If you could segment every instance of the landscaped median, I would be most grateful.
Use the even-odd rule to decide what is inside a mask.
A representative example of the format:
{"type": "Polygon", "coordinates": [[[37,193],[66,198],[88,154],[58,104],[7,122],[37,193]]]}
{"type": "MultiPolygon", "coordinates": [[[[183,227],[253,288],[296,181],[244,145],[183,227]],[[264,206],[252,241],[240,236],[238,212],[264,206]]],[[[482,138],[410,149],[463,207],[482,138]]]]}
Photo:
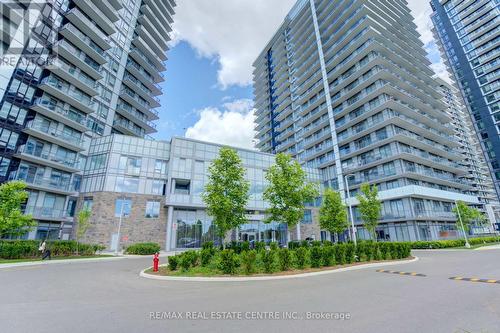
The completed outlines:
{"type": "Polygon", "coordinates": [[[220,277],[238,280],[252,278],[287,277],[322,274],[335,270],[350,270],[368,263],[371,267],[387,264],[390,260],[401,264],[401,260],[409,261],[411,248],[409,243],[388,243],[360,242],[356,247],[353,243],[334,244],[330,242],[294,243],[289,244],[289,248],[278,248],[274,242],[268,248],[262,243],[257,243],[254,250],[250,248],[248,243],[239,243],[223,250],[214,247],[212,243],[207,242],[200,251],[191,250],[168,258],[168,264],[160,267],[159,272],[153,272],[151,268],[141,272],[142,276],[154,278],[160,277],[183,278],[209,278],[215,280],[220,277]]]}

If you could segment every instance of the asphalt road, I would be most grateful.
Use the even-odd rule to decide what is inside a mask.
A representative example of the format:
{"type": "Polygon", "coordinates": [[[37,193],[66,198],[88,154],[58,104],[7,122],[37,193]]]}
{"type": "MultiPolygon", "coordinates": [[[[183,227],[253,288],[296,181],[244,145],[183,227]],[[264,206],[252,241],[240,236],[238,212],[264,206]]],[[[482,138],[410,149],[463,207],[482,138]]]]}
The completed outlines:
{"type": "Polygon", "coordinates": [[[426,274],[426,277],[381,273],[372,268],[299,279],[243,282],[204,282],[158,281],[140,278],[138,272],[150,263],[149,259],[126,259],[108,262],[49,265],[0,269],[0,332],[235,332],[454,332],[500,332],[500,284],[449,280],[455,276],[491,279],[500,279],[500,250],[482,251],[452,251],[414,252],[421,259],[414,263],[386,267],[391,270],[426,274]],[[324,317],[307,320],[309,313],[324,317]],[[256,320],[259,316],[279,319],[256,320]],[[338,315],[349,319],[334,319],[338,315]]]}

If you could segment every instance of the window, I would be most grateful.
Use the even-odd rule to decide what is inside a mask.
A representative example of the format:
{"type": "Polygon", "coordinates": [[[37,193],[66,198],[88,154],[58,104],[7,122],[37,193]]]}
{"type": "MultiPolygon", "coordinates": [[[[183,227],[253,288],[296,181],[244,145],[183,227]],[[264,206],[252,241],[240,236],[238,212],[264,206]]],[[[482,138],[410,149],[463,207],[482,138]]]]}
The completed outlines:
{"type": "Polygon", "coordinates": [[[175,182],[174,194],[180,194],[189,195],[190,193],[190,181],[188,180],[184,180],[176,179],[175,182]]]}
{"type": "Polygon", "coordinates": [[[311,224],[312,222],[312,214],[311,210],[305,210],[304,212],[304,216],[302,222],[302,224],[311,224]]]}
{"type": "Polygon", "coordinates": [[[167,162],[163,160],[156,160],[155,163],[155,168],[154,172],[157,173],[166,174],[167,166],[167,162]]]}
{"type": "Polygon", "coordinates": [[[116,199],[115,204],[115,217],[119,217],[121,216],[126,217],[130,216],[131,209],[132,205],[132,201],[129,199],[116,199]]]}
{"type": "Polygon", "coordinates": [[[164,181],[160,180],[153,180],[151,194],[159,195],[163,195],[164,181]]]}
{"type": "Polygon", "coordinates": [[[93,197],[84,197],[82,207],[83,209],[87,209],[91,210],[93,205],[93,197]]]}
{"type": "Polygon", "coordinates": [[[8,168],[10,163],[10,159],[8,159],[4,157],[0,157],[0,177],[5,177],[7,174],[8,168]]]}
{"type": "Polygon", "coordinates": [[[160,207],[160,202],[158,201],[147,201],[146,206],[145,217],[148,218],[157,218],[159,217],[160,207]]]}
{"type": "Polygon", "coordinates": [[[115,190],[117,192],[137,193],[139,188],[139,179],[137,178],[125,177],[118,177],[116,181],[115,190]]]}
{"type": "Polygon", "coordinates": [[[141,158],[121,155],[123,156],[120,156],[119,165],[119,170],[127,173],[134,174],[139,174],[141,170],[141,158]]]}

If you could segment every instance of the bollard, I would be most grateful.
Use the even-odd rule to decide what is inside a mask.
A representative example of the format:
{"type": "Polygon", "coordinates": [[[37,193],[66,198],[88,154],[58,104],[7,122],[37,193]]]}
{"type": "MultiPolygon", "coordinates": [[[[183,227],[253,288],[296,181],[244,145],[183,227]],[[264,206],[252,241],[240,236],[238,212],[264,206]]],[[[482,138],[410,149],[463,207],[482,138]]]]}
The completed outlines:
{"type": "Polygon", "coordinates": [[[154,254],[153,263],[153,270],[154,272],[158,272],[159,264],[159,254],[158,252],[154,254]]]}

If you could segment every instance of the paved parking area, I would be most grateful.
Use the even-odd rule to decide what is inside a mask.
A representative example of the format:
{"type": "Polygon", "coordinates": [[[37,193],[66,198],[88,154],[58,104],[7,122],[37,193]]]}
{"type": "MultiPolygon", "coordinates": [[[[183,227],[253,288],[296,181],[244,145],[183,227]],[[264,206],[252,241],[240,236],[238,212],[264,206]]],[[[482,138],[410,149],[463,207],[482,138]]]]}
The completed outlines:
{"type": "Polygon", "coordinates": [[[211,332],[333,332],[498,332],[500,320],[500,283],[475,283],[449,279],[455,277],[500,280],[500,250],[476,251],[414,251],[421,260],[409,264],[390,266],[385,270],[410,274],[382,274],[374,268],[298,279],[267,281],[237,282],[200,282],[158,281],[140,278],[138,272],[150,264],[150,258],[129,258],[115,261],[19,267],[0,270],[0,312],[1,332],[211,332]],[[411,272],[426,276],[412,276],[411,272]]]}

